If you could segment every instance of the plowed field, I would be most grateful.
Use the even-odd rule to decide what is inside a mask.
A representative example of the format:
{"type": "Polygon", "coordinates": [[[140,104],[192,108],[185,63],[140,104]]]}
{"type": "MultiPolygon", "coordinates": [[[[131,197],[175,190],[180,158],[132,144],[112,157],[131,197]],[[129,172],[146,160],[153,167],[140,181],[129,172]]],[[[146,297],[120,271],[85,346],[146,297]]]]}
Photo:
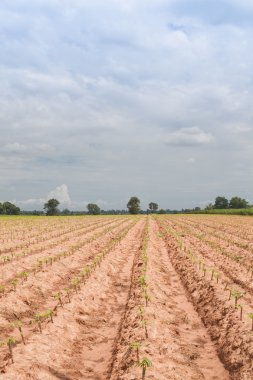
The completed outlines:
{"type": "Polygon", "coordinates": [[[161,216],[35,217],[7,217],[0,220],[0,380],[13,379],[118,380],[152,379],[157,380],[253,380],[253,219],[249,217],[209,215],[166,215],[161,216]]]}

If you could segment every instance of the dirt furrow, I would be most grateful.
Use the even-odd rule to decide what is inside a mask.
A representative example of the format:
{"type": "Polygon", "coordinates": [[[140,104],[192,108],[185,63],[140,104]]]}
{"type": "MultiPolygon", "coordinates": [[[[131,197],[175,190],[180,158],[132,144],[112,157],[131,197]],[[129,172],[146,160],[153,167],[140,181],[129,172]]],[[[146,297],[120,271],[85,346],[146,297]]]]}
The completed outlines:
{"type": "Polygon", "coordinates": [[[179,248],[173,236],[168,235],[164,237],[168,251],[169,256],[174,268],[175,268],[190,296],[193,303],[205,326],[207,327],[212,339],[215,343],[217,351],[221,359],[233,380],[249,380],[253,379],[253,368],[252,364],[253,352],[252,346],[253,340],[251,331],[243,322],[239,320],[238,311],[232,306],[228,300],[224,300],[224,296],[222,292],[217,289],[216,285],[209,280],[199,271],[191,260],[183,250],[179,248]]]}
{"type": "Polygon", "coordinates": [[[148,262],[146,276],[150,300],[145,308],[145,316],[148,328],[148,337],[143,337],[142,327],[139,323],[136,309],[141,301],[136,296],[136,289],[134,292],[134,296],[130,304],[126,322],[122,334],[120,343],[117,348],[117,355],[111,380],[137,380],[141,378],[141,369],[137,365],[136,352],[130,349],[131,343],[138,342],[140,346],[138,355],[140,360],[147,356],[152,363],[152,367],[147,369],[147,379],[172,380],[190,379],[195,380],[226,380],[230,379],[229,375],[222,364],[206,329],[188,297],[180,278],[170,262],[165,244],[158,236],[159,229],[155,221],[151,219],[149,229],[149,241],[147,250],[148,262]]]}
{"type": "Polygon", "coordinates": [[[2,340],[12,330],[10,322],[20,319],[24,322],[24,329],[28,335],[31,328],[30,321],[38,311],[43,311],[43,309],[51,308],[58,302],[53,299],[53,295],[69,286],[74,275],[78,273],[82,267],[95,257],[95,255],[105,249],[108,243],[122,234],[122,231],[126,230],[131,225],[129,219],[126,224],[120,225],[108,232],[85,247],[85,250],[80,250],[73,256],[65,259],[65,262],[56,262],[51,266],[46,267],[43,271],[37,274],[33,277],[29,277],[25,283],[14,292],[10,293],[6,297],[1,299],[0,308],[0,321],[1,331],[0,336],[2,340]]]}
{"type": "Polygon", "coordinates": [[[107,379],[110,366],[114,340],[117,335],[120,322],[125,309],[131,280],[131,271],[135,255],[139,248],[145,220],[140,220],[120,243],[105,257],[100,266],[90,277],[83,288],[72,298],[71,303],[64,305],[64,308],[59,310],[53,324],[48,324],[47,328],[40,334],[35,334],[30,338],[26,346],[19,346],[15,348],[13,365],[6,367],[6,373],[0,378],[7,379],[16,379],[17,373],[20,380],[28,379],[52,379],[59,378],[72,380],[77,379],[107,379]]]}

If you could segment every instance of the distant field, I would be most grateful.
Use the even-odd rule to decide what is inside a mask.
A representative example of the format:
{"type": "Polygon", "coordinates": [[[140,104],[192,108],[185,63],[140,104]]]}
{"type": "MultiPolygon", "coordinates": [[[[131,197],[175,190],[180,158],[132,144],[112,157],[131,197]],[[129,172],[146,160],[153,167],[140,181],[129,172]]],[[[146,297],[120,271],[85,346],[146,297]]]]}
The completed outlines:
{"type": "Polygon", "coordinates": [[[217,214],[234,215],[253,215],[253,208],[250,208],[246,209],[220,209],[206,210],[195,212],[193,213],[202,214],[217,214]]]}
{"type": "Polygon", "coordinates": [[[240,216],[212,215],[176,215],[128,216],[31,217],[5,217],[0,219],[0,376],[2,380],[48,379],[85,379],[138,380],[142,378],[157,380],[196,379],[247,380],[253,379],[252,364],[253,324],[253,219],[240,216]]]}

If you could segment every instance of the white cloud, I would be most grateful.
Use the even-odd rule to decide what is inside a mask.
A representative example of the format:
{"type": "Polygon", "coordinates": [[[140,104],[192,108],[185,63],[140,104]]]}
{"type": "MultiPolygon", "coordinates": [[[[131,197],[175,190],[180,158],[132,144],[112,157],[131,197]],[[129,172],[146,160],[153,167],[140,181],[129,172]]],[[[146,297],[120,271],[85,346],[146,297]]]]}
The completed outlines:
{"type": "Polygon", "coordinates": [[[71,204],[71,199],[70,197],[68,188],[66,184],[62,184],[51,191],[50,192],[46,198],[46,200],[48,200],[52,198],[56,198],[61,204],[71,204]]]}
{"type": "Polygon", "coordinates": [[[187,145],[191,146],[194,145],[204,145],[213,143],[215,141],[214,137],[211,133],[207,132],[205,132],[199,128],[197,127],[191,127],[189,128],[182,128],[172,132],[168,133],[165,139],[166,144],[171,145],[187,145]]]}

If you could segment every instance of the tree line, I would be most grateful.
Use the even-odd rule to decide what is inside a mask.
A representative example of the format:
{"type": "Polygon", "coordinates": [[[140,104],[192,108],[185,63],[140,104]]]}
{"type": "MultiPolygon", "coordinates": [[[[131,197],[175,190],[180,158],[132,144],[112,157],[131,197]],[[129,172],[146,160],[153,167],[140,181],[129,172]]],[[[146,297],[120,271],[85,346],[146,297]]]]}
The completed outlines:
{"type": "Polygon", "coordinates": [[[158,203],[154,202],[150,202],[147,210],[142,210],[140,199],[136,196],[132,196],[127,203],[127,210],[102,210],[96,203],[89,203],[87,206],[87,211],[71,211],[66,208],[60,212],[59,208],[60,202],[54,198],[48,200],[44,205],[43,211],[22,211],[14,204],[10,202],[6,202],[0,203],[0,215],[17,215],[21,214],[28,215],[43,215],[45,214],[49,216],[54,215],[97,215],[104,214],[102,215],[133,214],[145,214],[156,213],[160,214],[171,213],[183,213],[200,212],[213,210],[246,209],[252,207],[245,199],[237,196],[232,197],[229,201],[225,196],[217,196],[214,202],[207,205],[204,210],[199,207],[196,207],[192,209],[170,210],[159,209],[158,203]]]}

